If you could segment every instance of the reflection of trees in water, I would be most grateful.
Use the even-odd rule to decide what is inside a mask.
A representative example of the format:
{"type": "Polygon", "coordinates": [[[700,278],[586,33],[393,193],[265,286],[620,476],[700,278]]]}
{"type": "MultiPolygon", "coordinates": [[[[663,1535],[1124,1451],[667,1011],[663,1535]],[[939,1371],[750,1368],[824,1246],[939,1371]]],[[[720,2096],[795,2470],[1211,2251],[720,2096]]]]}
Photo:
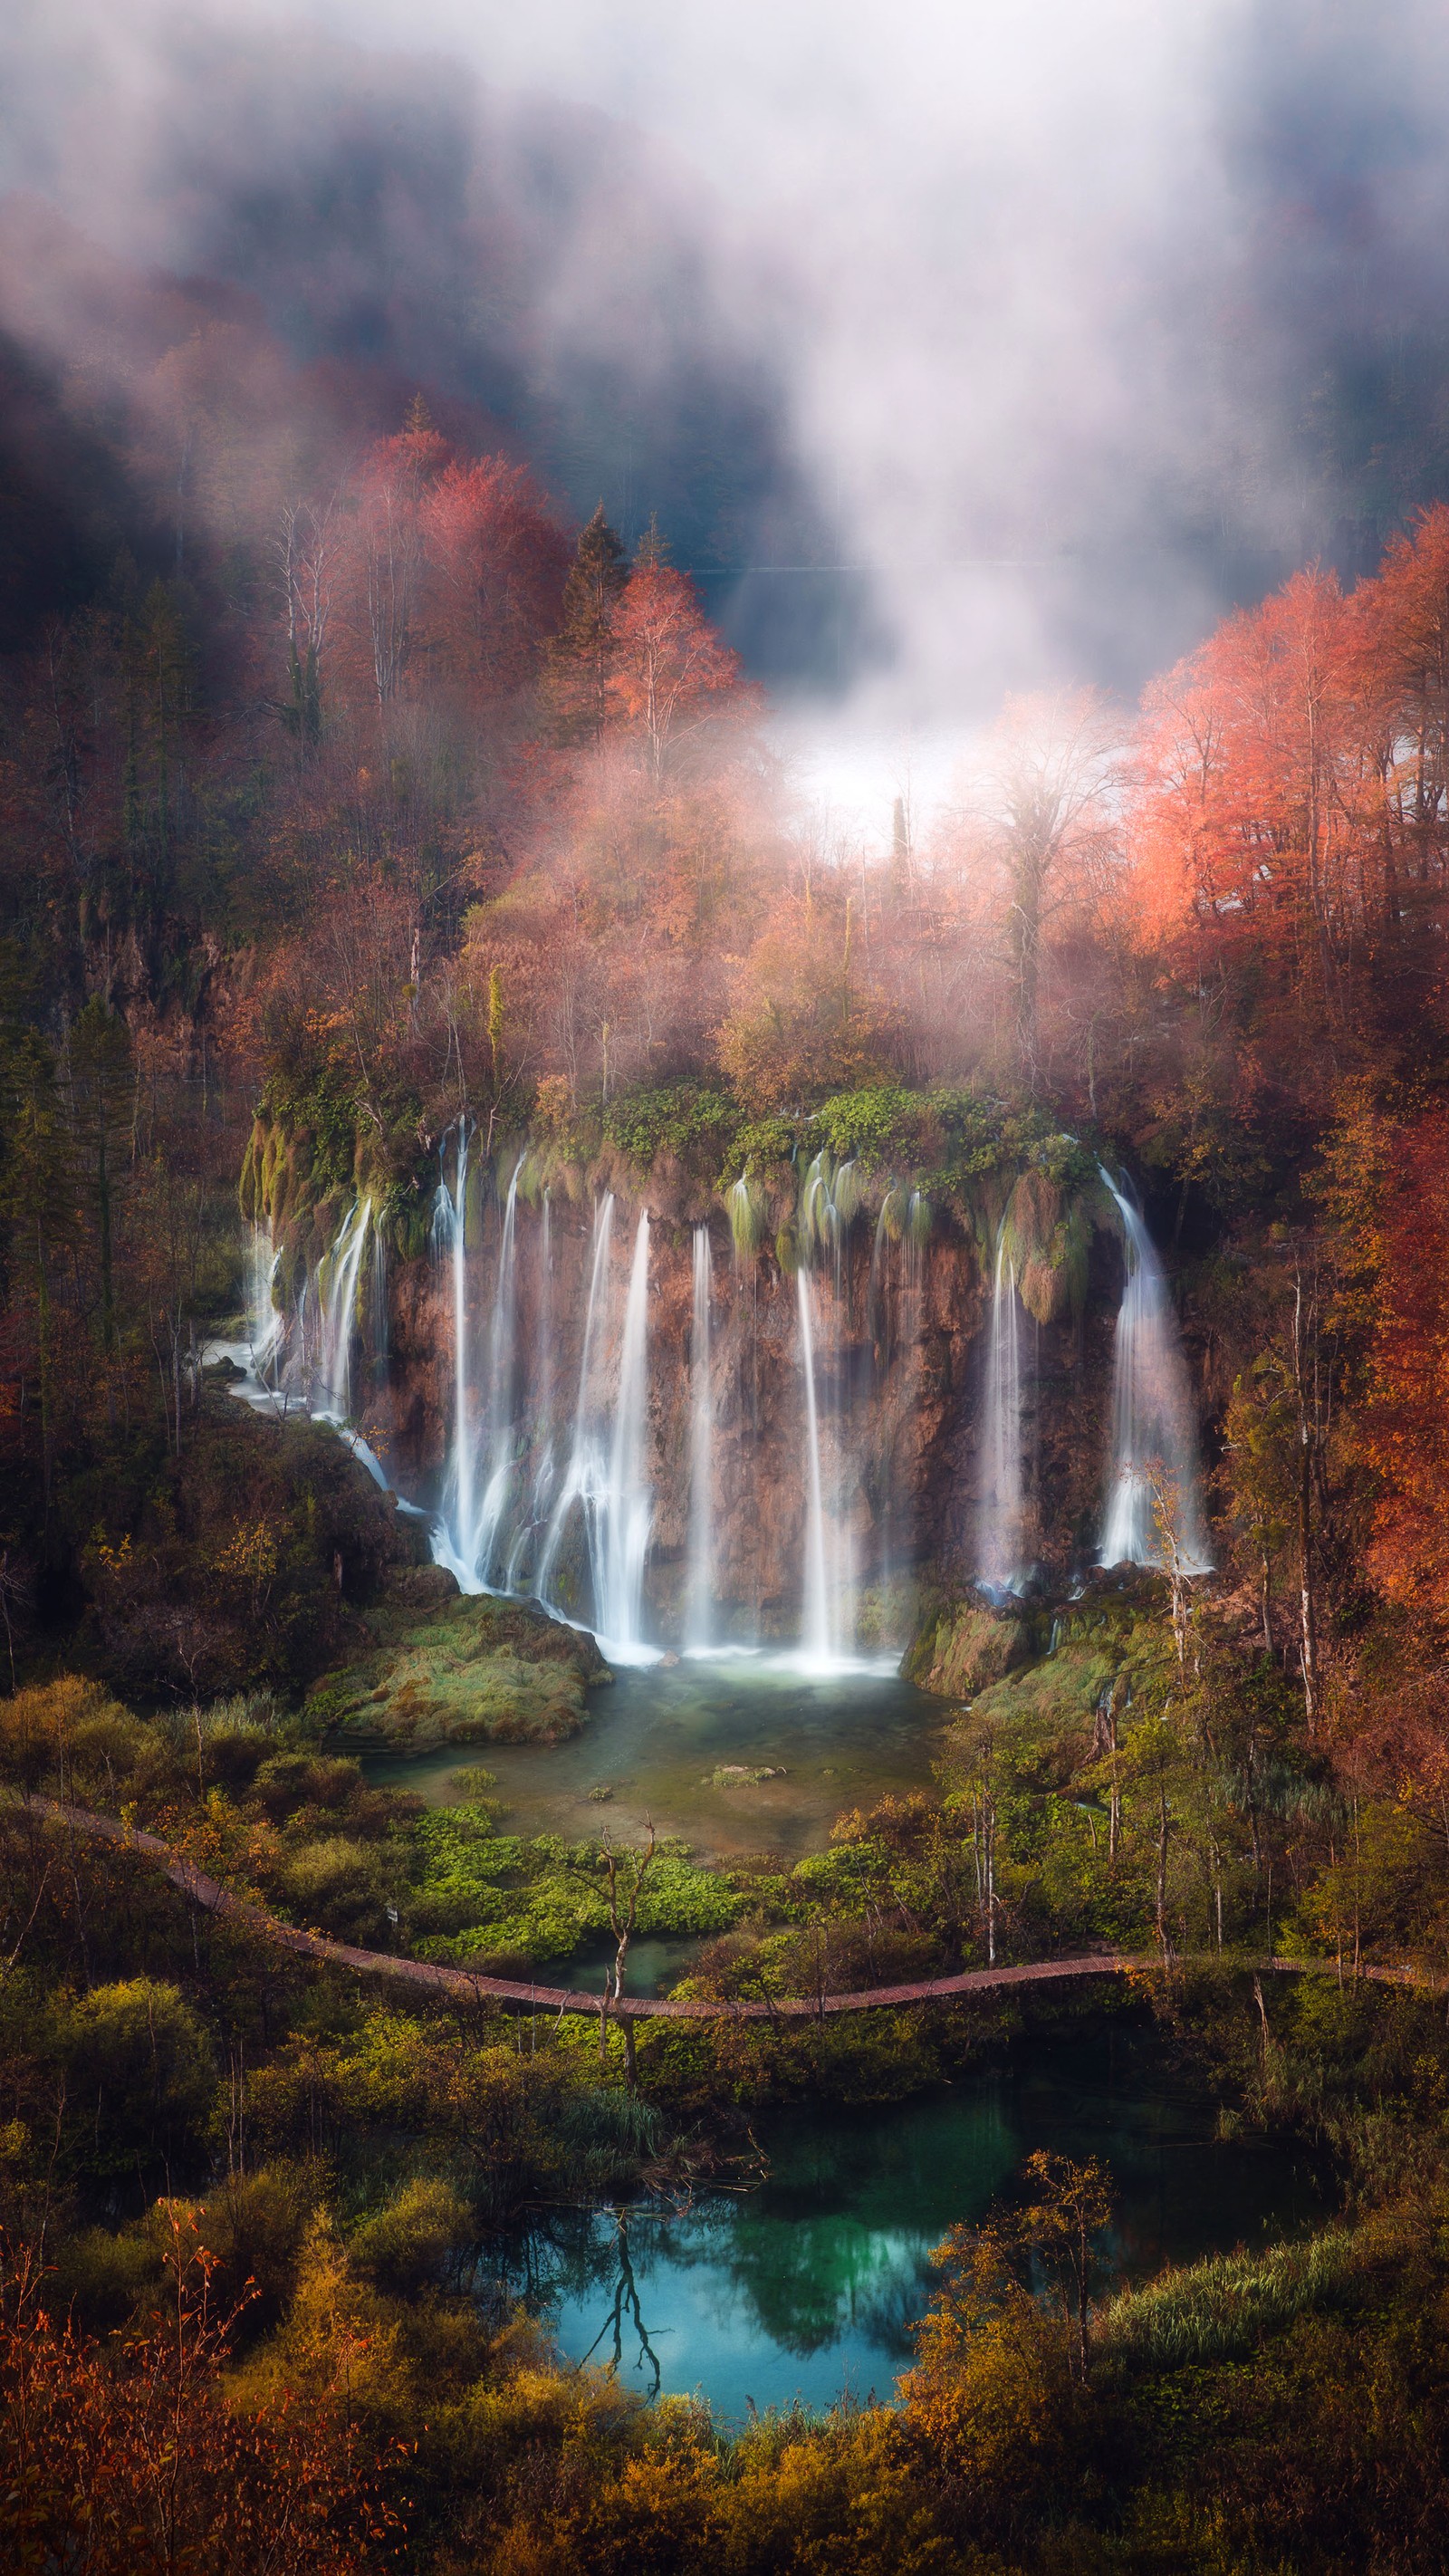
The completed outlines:
{"type": "Polygon", "coordinates": [[[703,2276],[719,2330],[727,2341],[738,2338],[743,2307],[752,2341],[763,2337],[799,2359],[827,2350],[851,2332],[902,2358],[910,2352],[909,2326],[922,2311],[929,2277],[929,2232],[874,2229],[832,2212],[816,2218],[760,2213],[745,2200],[720,2198],[697,2203],[687,2214],[648,2204],[584,2216],[575,2227],[555,2222],[546,2245],[536,2242],[529,2267],[542,2303],[591,2304],[590,2292],[603,2292],[608,2305],[588,2357],[611,2354],[617,2369],[631,2341],[638,2347],[638,2366],[659,2374],[652,2343],[664,2329],[644,2325],[634,2258],[652,2304],[669,2296],[656,2267],[703,2276]]]}
{"type": "MultiPolygon", "coordinates": [[[[656,2300],[668,2289],[648,2277],[655,2263],[704,2277],[717,2327],[727,2341],[739,2337],[739,2309],[747,2311],[751,2341],[762,2337],[796,2358],[810,2358],[853,2334],[894,2355],[909,2356],[911,2325],[922,2311],[930,2281],[929,2232],[873,2229],[833,2213],[817,2218],[759,2214],[748,2203],[723,2199],[698,2204],[688,2214],[634,2210],[629,2218],[653,2227],[641,2265],[656,2300]]],[[[627,2299],[619,2306],[621,2213],[618,2233],[574,2249],[566,2289],[577,2298],[586,2285],[612,2284],[615,2300],[598,2342],[611,2332],[616,2308],[622,2325],[631,2315],[627,2299]]],[[[555,2294],[566,2285],[556,2272],[555,2294]]]]}
{"type": "Polygon", "coordinates": [[[645,2327],[630,2251],[627,2219],[624,2210],[613,2211],[614,2233],[609,2251],[615,2276],[612,2299],[605,2320],[594,2341],[577,2366],[581,2370],[598,2353],[600,2345],[611,2342],[610,2365],[616,2373],[621,2369],[626,2340],[638,2344],[633,2367],[650,2371],[648,2395],[651,2400],[658,2394],[662,2369],[651,2344],[649,2330],[645,2327]]]}
{"type": "Polygon", "coordinates": [[[772,2170],[763,2188],[736,2194],[715,2190],[684,2210],[656,2198],[618,2207],[601,2194],[595,2209],[542,2213],[516,2266],[528,2305],[569,2304],[572,2351],[600,2322],[590,2356],[643,2373],[651,2395],[660,2388],[663,2341],[668,2316],[687,2336],[708,2316],[719,2353],[742,2354],[764,2344],[803,2362],[849,2347],[861,2372],[896,2368],[910,2356],[911,2331],[933,2292],[928,2251],[955,2221],[980,2219],[994,2202],[1011,2207],[1014,2177],[1028,2148],[1040,2140],[1063,2152],[1104,2154],[1117,2171],[1122,2211],[1100,2248],[1108,2274],[1133,2279],[1264,2229],[1265,2213],[1308,2214],[1288,2160],[1268,2149],[1225,2148],[1209,2141],[1203,2107],[1176,2094],[1157,2057],[1112,2040],[1062,2050],[1014,2080],[986,2077],[972,2093],[871,2119],[809,2117],[772,2142],[772,2170]]]}
{"type": "MultiPolygon", "coordinates": [[[[802,2359],[824,2351],[850,2334],[903,2356],[909,2351],[908,2323],[921,2312],[929,2270],[930,2234],[904,2228],[883,2231],[837,2216],[802,2223],[742,2217],[728,2244],[728,2280],[733,2295],[746,2299],[760,2330],[787,2352],[802,2359]]],[[[694,2260],[710,2260],[703,2248],[694,2260]]],[[[691,2259],[681,2248],[675,2259],[691,2259]]]]}

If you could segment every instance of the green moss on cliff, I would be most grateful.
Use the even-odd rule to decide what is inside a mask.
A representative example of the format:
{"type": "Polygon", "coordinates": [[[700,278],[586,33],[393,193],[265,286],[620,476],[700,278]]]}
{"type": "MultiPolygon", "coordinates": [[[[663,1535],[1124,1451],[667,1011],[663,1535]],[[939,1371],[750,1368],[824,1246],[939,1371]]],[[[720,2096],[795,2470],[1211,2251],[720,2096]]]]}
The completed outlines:
{"type": "Polygon", "coordinates": [[[951,1698],[971,1698],[1027,1660],[1033,1650],[1030,1620],[1014,1611],[998,1611],[977,1597],[932,1611],[905,1656],[903,1675],[925,1691],[951,1698]]]}

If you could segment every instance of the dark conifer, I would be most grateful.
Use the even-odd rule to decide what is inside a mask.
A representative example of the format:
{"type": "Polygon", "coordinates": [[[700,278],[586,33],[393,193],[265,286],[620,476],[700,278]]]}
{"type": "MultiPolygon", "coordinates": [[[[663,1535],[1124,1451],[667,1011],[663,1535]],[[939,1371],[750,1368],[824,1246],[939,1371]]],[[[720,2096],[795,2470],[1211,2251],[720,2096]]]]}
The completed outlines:
{"type": "Polygon", "coordinates": [[[575,559],[565,582],[561,628],[548,653],[547,682],[558,738],[568,743],[598,738],[604,729],[607,705],[607,688],[615,650],[613,625],[615,605],[627,582],[628,568],[623,543],[606,520],[601,501],[579,537],[575,559]]]}

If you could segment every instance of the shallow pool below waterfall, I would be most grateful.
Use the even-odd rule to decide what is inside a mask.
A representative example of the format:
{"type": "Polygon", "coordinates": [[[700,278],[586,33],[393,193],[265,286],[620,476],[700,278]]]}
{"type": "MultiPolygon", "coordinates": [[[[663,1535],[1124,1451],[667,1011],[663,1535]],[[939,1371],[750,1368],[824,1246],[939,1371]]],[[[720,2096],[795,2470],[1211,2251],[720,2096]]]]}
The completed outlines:
{"type": "Polygon", "coordinates": [[[685,1659],[673,1667],[621,1668],[612,1683],[589,1694],[590,1720],[579,1736],[557,1746],[511,1745],[453,1746],[419,1756],[369,1756],[369,1775],[416,1790],[432,1803],[447,1802],[452,1775],[480,1763],[494,1774],[508,1832],[592,1839],[606,1822],[616,1841],[637,1840],[650,1818],[661,1835],[686,1839],[703,1860],[777,1852],[792,1859],[824,1846],[840,1811],[929,1784],[951,1713],[943,1702],[900,1680],[891,1667],[819,1674],[744,1654],[726,1659],[685,1659]]]}
{"type": "Polygon", "coordinates": [[[720,2419],[741,2420],[750,2407],[827,2407],[842,2398],[891,2400],[898,2373],[912,2361],[911,2326],[928,2304],[933,2276],[928,2256],[954,2222],[979,2219],[1038,2147],[1109,2163],[1120,2213],[1103,2251],[1118,2281],[1145,2279],[1166,2265],[1300,2231],[1322,2213],[1313,2171],[1278,2145],[1214,2142],[1214,2110],[1165,2083],[1151,2046],[1118,2029],[1098,2039],[1031,2045],[1011,2064],[964,2081],[948,2095],[875,2112],[804,2112],[780,2118],[763,2132],[770,2178],[748,2194],[711,2196],[681,2215],[655,2204],[593,2214],[571,2231],[530,2245],[531,2296],[553,2326],[564,2358],[616,2366],[622,2384],[648,2394],[704,2393],[720,2419]]]}

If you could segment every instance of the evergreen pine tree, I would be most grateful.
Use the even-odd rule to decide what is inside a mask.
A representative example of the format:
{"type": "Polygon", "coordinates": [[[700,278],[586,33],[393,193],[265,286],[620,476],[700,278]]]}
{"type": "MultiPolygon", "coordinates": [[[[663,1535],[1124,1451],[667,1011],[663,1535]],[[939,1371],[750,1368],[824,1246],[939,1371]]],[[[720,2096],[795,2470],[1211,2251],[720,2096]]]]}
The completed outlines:
{"type": "Polygon", "coordinates": [[[651,512],[648,529],[640,540],[636,550],[634,567],[635,571],[653,571],[665,568],[669,562],[669,543],[658,526],[657,513],[651,512]]]}
{"type": "Polygon", "coordinates": [[[607,711],[607,689],[615,652],[613,625],[615,606],[629,578],[623,543],[606,521],[602,501],[581,534],[574,561],[565,584],[561,627],[549,651],[546,680],[559,740],[570,742],[597,739],[603,730],[607,711]]]}

